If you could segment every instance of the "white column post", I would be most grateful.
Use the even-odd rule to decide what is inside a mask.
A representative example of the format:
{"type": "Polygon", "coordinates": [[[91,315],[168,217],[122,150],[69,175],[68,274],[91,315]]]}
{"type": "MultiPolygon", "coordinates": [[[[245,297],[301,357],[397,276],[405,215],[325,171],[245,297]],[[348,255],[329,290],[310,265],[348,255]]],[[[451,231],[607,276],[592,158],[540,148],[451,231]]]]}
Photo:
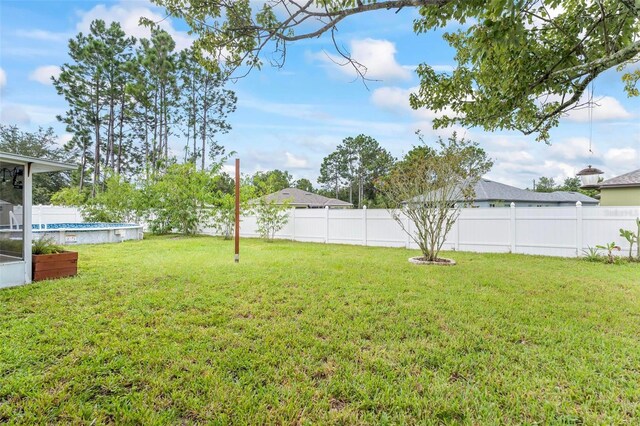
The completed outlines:
{"type": "Polygon", "coordinates": [[[510,205],[510,224],[509,228],[510,232],[509,231],[510,239],[510,249],[511,253],[515,253],[516,251],[516,213],[516,206],[513,201],[510,205]]]}
{"type": "Polygon", "coordinates": [[[583,247],[583,217],[582,204],[579,200],[576,203],[576,256],[579,257],[581,256],[583,247]]]}
{"type": "Polygon", "coordinates": [[[23,174],[23,218],[22,222],[23,236],[23,253],[25,269],[25,282],[29,284],[32,280],[32,181],[31,164],[25,164],[23,174]]]}
{"type": "Polygon", "coordinates": [[[367,207],[368,206],[364,205],[362,210],[363,214],[362,216],[363,236],[363,245],[367,247],[367,207]]]}
{"type": "Polygon", "coordinates": [[[325,206],[325,244],[328,243],[329,239],[329,206],[325,206]]]}

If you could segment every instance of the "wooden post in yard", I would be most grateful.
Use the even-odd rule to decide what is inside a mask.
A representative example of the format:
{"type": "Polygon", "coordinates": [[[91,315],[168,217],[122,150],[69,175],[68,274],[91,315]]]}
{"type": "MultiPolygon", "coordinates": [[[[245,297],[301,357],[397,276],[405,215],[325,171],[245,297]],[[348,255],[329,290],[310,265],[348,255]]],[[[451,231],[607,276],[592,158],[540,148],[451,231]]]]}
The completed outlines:
{"type": "Polygon", "coordinates": [[[235,262],[238,263],[239,261],[239,247],[240,229],[239,231],[240,223],[240,160],[236,157],[235,164],[235,258],[235,262]]]}

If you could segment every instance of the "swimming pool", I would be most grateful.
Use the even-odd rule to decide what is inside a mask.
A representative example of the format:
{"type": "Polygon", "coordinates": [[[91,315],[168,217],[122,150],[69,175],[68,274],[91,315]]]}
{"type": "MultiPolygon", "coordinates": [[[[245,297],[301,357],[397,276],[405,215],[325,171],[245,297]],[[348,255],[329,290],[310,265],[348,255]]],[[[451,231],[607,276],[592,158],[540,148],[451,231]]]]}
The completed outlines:
{"type": "Polygon", "coordinates": [[[115,223],[85,222],[81,223],[32,224],[32,230],[34,238],[39,238],[44,236],[52,239],[59,244],[67,245],[82,244],[88,244],[111,243],[132,240],[139,240],[143,238],[143,226],[137,224],[115,223]]]}

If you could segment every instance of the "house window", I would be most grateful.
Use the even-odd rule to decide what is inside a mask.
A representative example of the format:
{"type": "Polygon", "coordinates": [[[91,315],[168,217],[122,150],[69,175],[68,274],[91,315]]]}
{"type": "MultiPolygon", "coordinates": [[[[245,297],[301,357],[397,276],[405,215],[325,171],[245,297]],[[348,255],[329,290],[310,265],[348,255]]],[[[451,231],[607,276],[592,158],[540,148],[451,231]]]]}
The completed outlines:
{"type": "Polygon", "coordinates": [[[490,202],[489,207],[496,207],[496,204],[495,203],[491,203],[490,202]]]}

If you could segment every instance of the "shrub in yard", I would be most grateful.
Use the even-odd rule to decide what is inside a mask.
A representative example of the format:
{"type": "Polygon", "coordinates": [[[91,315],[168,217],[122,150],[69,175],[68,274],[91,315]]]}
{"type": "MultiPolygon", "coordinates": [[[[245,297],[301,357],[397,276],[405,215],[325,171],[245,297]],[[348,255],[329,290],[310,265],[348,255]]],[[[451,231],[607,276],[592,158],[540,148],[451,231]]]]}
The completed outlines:
{"type": "MultiPolygon", "coordinates": [[[[226,239],[231,239],[235,228],[235,195],[219,191],[216,200],[212,209],[212,226],[226,239]]],[[[249,185],[243,185],[240,189],[240,208],[241,212],[248,208],[248,200],[254,197],[255,191],[253,187],[249,185]]]]}
{"type": "Polygon", "coordinates": [[[597,247],[589,247],[585,250],[583,250],[583,259],[590,262],[602,262],[604,258],[603,257],[600,253],[600,249],[597,247]]]}
{"type": "Polygon", "coordinates": [[[621,251],[620,247],[615,244],[615,242],[611,242],[604,245],[596,245],[596,248],[604,250],[608,251],[607,252],[605,259],[605,263],[613,264],[615,263],[619,263],[616,258],[613,254],[614,251],[621,251]]]}
{"type": "Polygon", "coordinates": [[[629,260],[633,260],[640,261],[640,218],[636,219],[637,231],[634,233],[633,231],[627,230],[620,228],[620,236],[624,238],[628,241],[630,245],[629,250],[629,260]],[[636,246],[636,259],[633,258],[633,247],[634,243],[636,246]]]}
{"type": "Polygon", "coordinates": [[[32,245],[32,254],[37,255],[44,255],[51,254],[60,253],[64,252],[64,248],[56,243],[49,237],[42,237],[33,240],[32,245]]]}
{"type": "Polygon", "coordinates": [[[164,175],[158,177],[154,183],[145,188],[144,200],[148,205],[148,219],[151,231],[157,234],[163,234],[171,232],[177,232],[187,235],[193,235],[197,233],[200,227],[207,226],[211,218],[212,212],[209,207],[214,204],[216,197],[214,177],[214,172],[207,170],[197,170],[195,164],[191,163],[169,165],[164,175]]]}
{"type": "Polygon", "coordinates": [[[51,196],[51,203],[54,205],[69,206],[73,206],[78,207],[82,206],[86,203],[88,199],[90,194],[88,190],[82,190],[82,191],[75,187],[67,187],[58,191],[51,196]]]}
{"type": "Polygon", "coordinates": [[[260,236],[267,241],[272,242],[276,233],[284,227],[288,221],[288,211],[289,203],[278,204],[273,200],[265,200],[264,198],[260,198],[258,202],[254,206],[254,210],[256,215],[257,229],[260,236]]]}
{"type": "Polygon", "coordinates": [[[471,202],[474,197],[474,187],[483,174],[489,171],[493,163],[477,143],[457,138],[455,133],[445,141],[440,138],[435,149],[425,145],[415,147],[394,168],[388,176],[378,183],[389,203],[388,208],[394,219],[419,247],[425,261],[438,261],[438,256],[447,235],[459,215],[462,205],[471,202]],[[405,217],[415,225],[414,229],[408,230],[405,217]]]}
{"type": "Polygon", "coordinates": [[[123,176],[111,171],[107,171],[107,177],[103,191],[97,193],[94,198],[89,198],[82,206],[82,213],[86,221],[93,222],[136,222],[139,214],[138,207],[139,192],[133,183],[127,182],[123,176]]]}

